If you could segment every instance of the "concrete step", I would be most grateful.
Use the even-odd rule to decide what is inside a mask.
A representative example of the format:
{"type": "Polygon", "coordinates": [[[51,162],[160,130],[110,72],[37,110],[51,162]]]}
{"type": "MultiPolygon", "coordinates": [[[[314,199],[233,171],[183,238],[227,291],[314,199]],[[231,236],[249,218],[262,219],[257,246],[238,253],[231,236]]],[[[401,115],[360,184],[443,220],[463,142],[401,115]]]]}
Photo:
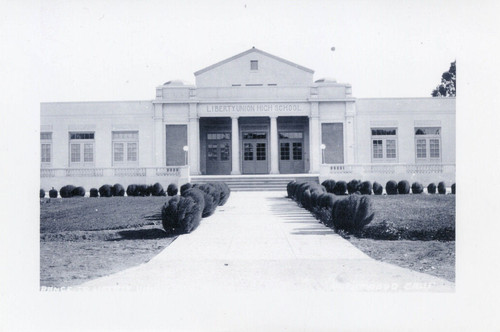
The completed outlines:
{"type": "Polygon", "coordinates": [[[298,181],[306,181],[319,182],[319,178],[318,175],[312,174],[310,175],[299,174],[295,175],[242,175],[226,176],[222,175],[216,176],[191,176],[191,183],[196,184],[200,184],[210,182],[225,182],[231,190],[238,191],[285,191],[288,183],[293,180],[298,181]]]}

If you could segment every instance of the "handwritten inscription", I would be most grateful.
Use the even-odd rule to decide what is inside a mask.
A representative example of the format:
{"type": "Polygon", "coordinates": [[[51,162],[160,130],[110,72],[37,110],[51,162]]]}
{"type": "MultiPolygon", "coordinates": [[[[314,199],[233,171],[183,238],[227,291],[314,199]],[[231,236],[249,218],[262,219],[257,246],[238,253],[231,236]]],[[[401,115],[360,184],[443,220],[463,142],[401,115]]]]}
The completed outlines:
{"type": "Polygon", "coordinates": [[[298,112],[302,111],[301,105],[293,104],[239,104],[235,105],[207,105],[205,110],[209,113],[220,113],[243,112],[298,112]]]}

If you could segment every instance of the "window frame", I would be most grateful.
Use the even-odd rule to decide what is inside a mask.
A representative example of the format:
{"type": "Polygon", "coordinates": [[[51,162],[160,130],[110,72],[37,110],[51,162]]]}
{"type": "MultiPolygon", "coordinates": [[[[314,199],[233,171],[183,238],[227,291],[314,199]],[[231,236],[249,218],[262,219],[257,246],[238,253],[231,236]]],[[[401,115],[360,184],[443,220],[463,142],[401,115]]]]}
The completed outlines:
{"type": "Polygon", "coordinates": [[[393,126],[389,127],[370,127],[371,137],[370,142],[371,158],[372,162],[377,163],[397,163],[399,159],[399,154],[398,147],[399,149],[398,138],[398,128],[393,126]],[[382,153],[382,158],[375,158],[374,155],[375,150],[374,147],[374,141],[381,141],[382,153]],[[394,141],[394,149],[395,157],[393,158],[387,157],[388,151],[387,141],[394,141]],[[394,130],[395,134],[381,134],[373,133],[374,130],[390,131],[394,130]]]}
{"type": "Polygon", "coordinates": [[[83,167],[94,167],[95,163],[95,132],[91,131],[76,131],[74,132],[69,132],[68,139],[69,137],[69,166],[74,168],[83,167]],[[86,152],[86,145],[92,145],[92,161],[85,161],[85,154],[88,150],[86,152]],[[72,161],[72,146],[78,146],[79,152],[79,161],[72,161]],[[73,138],[72,139],[73,135],[78,136],[82,136],[84,137],[73,138]],[[92,138],[89,137],[92,136],[92,138]]]}
{"type": "Polygon", "coordinates": [[[250,71],[258,71],[259,69],[259,61],[257,60],[250,60],[250,71]]]}
{"type": "Polygon", "coordinates": [[[51,132],[40,132],[40,159],[41,167],[50,167],[52,166],[53,156],[53,150],[52,137],[53,133],[51,132]],[[43,161],[43,147],[44,145],[48,145],[48,147],[49,161],[43,161]],[[50,134],[50,138],[44,138],[43,135],[46,134],[50,134]]]}
{"type": "Polygon", "coordinates": [[[135,166],[139,164],[139,130],[113,130],[112,133],[112,142],[111,146],[112,150],[112,165],[120,167],[135,166]],[[115,146],[115,145],[122,144],[123,150],[122,149],[123,156],[123,160],[116,160],[115,146]],[[130,154],[129,148],[131,144],[135,144],[135,160],[129,160],[130,154]],[[115,134],[132,134],[136,137],[115,137],[115,134]]]}
{"type": "Polygon", "coordinates": [[[430,126],[426,127],[420,126],[418,127],[414,127],[414,139],[415,159],[416,163],[440,163],[442,159],[442,150],[441,133],[442,127],[438,126],[430,126]],[[438,140],[438,145],[439,157],[431,157],[431,140],[438,140]],[[425,140],[425,149],[426,157],[418,157],[418,140],[425,140]],[[428,129],[430,128],[437,129],[438,134],[434,133],[428,134],[426,133],[417,135],[417,130],[422,129],[428,129]]]}

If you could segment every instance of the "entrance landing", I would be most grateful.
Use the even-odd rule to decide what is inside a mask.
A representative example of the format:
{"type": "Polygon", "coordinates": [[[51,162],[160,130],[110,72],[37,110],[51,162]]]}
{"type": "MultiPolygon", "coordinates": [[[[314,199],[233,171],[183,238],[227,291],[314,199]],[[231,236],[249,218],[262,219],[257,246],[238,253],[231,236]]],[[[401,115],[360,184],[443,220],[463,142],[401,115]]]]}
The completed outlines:
{"type": "Polygon", "coordinates": [[[233,192],[226,205],[218,208],[214,215],[203,220],[200,226],[193,233],[181,236],[148,263],[108,276],[85,283],[82,287],[96,287],[134,289],[163,289],[167,291],[214,292],[221,294],[225,292],[279,291],[288,292],[293,291],[304,292],[319,291],[323,292],[346,291],[454,291],[454,284],[442,279],[402,268],[372,259],[328,228],[319,223],[308,211],[298,207],[296,203],[286,198],[284,192],[233,192]]]}

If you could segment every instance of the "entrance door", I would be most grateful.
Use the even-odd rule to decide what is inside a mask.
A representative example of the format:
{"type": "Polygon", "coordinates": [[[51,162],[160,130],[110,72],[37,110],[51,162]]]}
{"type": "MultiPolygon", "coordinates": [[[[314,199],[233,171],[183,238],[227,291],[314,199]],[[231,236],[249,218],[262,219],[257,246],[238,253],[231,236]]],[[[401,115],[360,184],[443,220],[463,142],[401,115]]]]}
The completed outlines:
{"type": "Polygon", "coordinates": [[[206,168],[207,174],[212,175],[225,175],[230,174],[231,170],[231,146],[230,133],[207,133],[206,168]]]}
{"type": "Polygon", "coordinates": [[[304,151],[303,132],[279,132],[280,141],[279,139],[280,153],[280,160],[279,165],[280,169],[280,173],[285,174],[305,173],[304,155],[304,151]]]}
{"type": "Polygon", "coordinates": [[[242,170],[243,174],[268,174],[268,151],[267,132],[243,132],[242,139],[243,155],[242,166],[242,170]]]}

